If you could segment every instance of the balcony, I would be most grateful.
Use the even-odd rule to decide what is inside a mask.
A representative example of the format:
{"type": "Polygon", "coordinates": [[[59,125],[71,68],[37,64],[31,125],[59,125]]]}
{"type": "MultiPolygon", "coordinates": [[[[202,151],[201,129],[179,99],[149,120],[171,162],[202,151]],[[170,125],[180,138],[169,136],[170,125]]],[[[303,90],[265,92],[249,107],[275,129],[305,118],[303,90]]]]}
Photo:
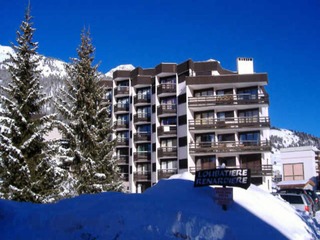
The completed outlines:
{"type": "Polygon", "coordinates": [[[127,173],[120,173],[120,178],[121,180],[126,182],[129,181],[129,174],[127,173]]]}
{"type": "Polygon", "coordinates": [[[158,170],[158,179],[168,178],[178,173],[178,170],[176,169],[160,169],[162,170],[158,170]]]}
{"type": "Polygon", "coordinates": [[[171,115],[176,114],[176,105],[172,104],[168,104],[166,105],[161,105],[157,107],[157,111],[158,115],[164,115],[166,114],[171,115]]]}
{"type": "Polygon", "coordinates": [[[114,110],[116,112],[128,112],[129,110],[129,104],[128,104],[119,103],[115,105],[114,110]]]}
{"type": "Polygon", "coordinates": [[[150,181],[151,179],[151,172],[141,171],[136,171],[138,172],[134,172],[134,180],[137,181],[150,181]]]}
{"type": "Polygon", "coordinates": [[[157,129],[158,136],[163,136],[176,135],[177,133],[177,126],[175,125],[165,125],[163,126],[159,126],[157,129]]]}
{"type": "Polygon", "coordinates": [[[129,156],[127,155],[118,155],[120,156],[116,156],[116,160],[118,165],[127,165],[129,162],[129,156]]]}
{"type": "Polygon", "coordinates": [[[138,113],[134,115],[134,122],[136,123],[140,122],[143,123],[147,123],[151,121],[151,117],[149,113],[138,113]]]}
{"type": "Polygon", "coordinates": [[[134,162],[150,162],[151,160],[151,152],[147,151],[143,151],[145,152],[138,152],[134,153],[134,162]]]}
{"type": "Polygon", "coordinates": [[[123,121],[119,120],[121,121],[116,121],[114,124],[115,131],[116,130],[124,130],[129,128],[129,126],[128,121],[123,121]]]}
{"type": "Polygon", "coordinates": [[[129,86],[119,86],[115,88],[114,91],[115,96],[120,95],[128,95],[129,93],[129,86]]]}
{"type": "Polygon", "coordinates": [[[266,94],[257,94],[249,95],[241,94],[237,94],[235,95],[227,95],[217,96],[195,97],[189,97],[188,101],[189,105],[189,107],[203,107],[210,106],[229,105],[241,105],[262,104],[269,104],[269,96],[266,94]]]}
{"type": "Polygon", "coordinates": [[[142,94],[138,94],[138,95],[134,97],[134,104],[150,104],[151,102],[150,95],[142,94]]]}
{"type": "Polygon", "coordinates": [[[165,94],[176,94],[176,84],[169,83],[171,84],[161,84],[157,86],[157,93],[158,95],[165,94]]]}
{"type": "MultiPolygon", "coordinates": [[[[262,166],[247,167],[243,167],[250,169],[251,175],[251,177],[260,177],[273,176],[273,170],[272,165],[260,165],[262,166]]],[[[196,170],[197,171],[208,169],[209,168],[194,167],[190,167],[189,169],[190,173],[195,174],[196,170]]],[[[240,166],[228,166],[225,168],[243,168],[240,166]]]]}
{"type": "Polygon", "coordinates": [[[129,139],[127,138],[119,137],[121,138],[117,138],[116,141],[116,145],[117,147],[122,146],[129,146],[129,139]]]}
{"type": "Polygon", "coordinates": [[[151,133],[138,133],[134,134],[134,141],[137,142],[141,142],[150,141],[151,139],[151,133]]]}
{"type": "Polygon", "coordinates": [[[271,151],[271,148],[270,141],[249,141],[233,142],[229,141],[227,142],[208,142],[190,143],[189,146],[189,150],[190,154],[209,153],[219,153],[240,152],[264,152],[271,151]]]}
{"type": "Polygon", "coordinates": [[[217,119],[211,118],[213,119],[204,119],[190,120],[189,123],[189,130],[198,130],[219,129],[224,129],[245,128],[269,128],[270,126],[270,122],[269,117],[242,117],[240,118],[233,118],[217,119]]]}
{"type": "Polygon", "coordinates": [[[159,158],[172,157],[177,157],[177,147],[175,146],[171,147],[162,147],[158,148],[158,156],[159,158]]]}

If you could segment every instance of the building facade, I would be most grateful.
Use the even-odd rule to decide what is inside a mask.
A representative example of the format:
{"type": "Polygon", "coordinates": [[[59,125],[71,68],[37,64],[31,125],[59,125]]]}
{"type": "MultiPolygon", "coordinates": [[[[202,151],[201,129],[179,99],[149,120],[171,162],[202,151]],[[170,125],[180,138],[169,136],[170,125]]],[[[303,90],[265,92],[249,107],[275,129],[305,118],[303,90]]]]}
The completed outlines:
{"type": "Polygon", "coordinates": [[[189,60],[180,64],[170,63],[162,63],[151,69],[143,69],[139,67],[132,70],[119,70],[114,72],[112,80],[103,84],[110,90],[107,97],[112,104],[112,117],[114,124],[116,143],[114,155],[118,160],[124,182],[124,187],[128,192],[139,193],[156,183],[161,179],[169,177],[174,174],[186,172],[194,173],[198,170],[219,167],[224,164],[228,168],[251,168],[251,182],[271,191],[272,166],[270,159],[270,150],[269,133],[270,125],[268,109],[269,105],[269,98],[265,88],[268,82],[267,73],[254,73],[253,66],[253,60],[249,58],[237,58],[237,71],[230,71],[222,68],[219,62],[214,60],[199,62],[189,60]]]}
{"type": "Polygon", "coordinates": [[[314,190],[319,189],[319,170],[320,150],[315,147],[311,146],[302,146],[300,147],[296,147],[284,148],[280,149],[281,162],[282,166],[282,181],[278,183],[278,188],[284,188],[288,187],[295,188],[299,187],[303,188],[308,187],[314,190]]]}

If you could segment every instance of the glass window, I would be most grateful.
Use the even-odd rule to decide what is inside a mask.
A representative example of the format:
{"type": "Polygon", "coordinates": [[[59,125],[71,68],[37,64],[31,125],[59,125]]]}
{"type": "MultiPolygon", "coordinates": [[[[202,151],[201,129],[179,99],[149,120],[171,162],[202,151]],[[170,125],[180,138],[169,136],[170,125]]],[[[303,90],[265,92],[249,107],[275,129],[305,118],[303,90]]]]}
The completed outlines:
{"type": "Polygon", "coordinates": [[[239,138],[241,143],[244,142],[258,142],[260,139],[260,133],[258,132],[246,132],[244,133],[239,133],[239,138]]]}
{"type": "Polygon", "coordinates": [[[176,125],[176,117],[164,117],[166,118],[161,118],[160,123],[161,121],[161,126],[168,125],[176,125]]]}
{"type": "Polygon", "coordinates": [[[209,96],[213,96],[213,88],[208,89],[196,90],[194,92],[194,97],[200,97],[209,96]]]}

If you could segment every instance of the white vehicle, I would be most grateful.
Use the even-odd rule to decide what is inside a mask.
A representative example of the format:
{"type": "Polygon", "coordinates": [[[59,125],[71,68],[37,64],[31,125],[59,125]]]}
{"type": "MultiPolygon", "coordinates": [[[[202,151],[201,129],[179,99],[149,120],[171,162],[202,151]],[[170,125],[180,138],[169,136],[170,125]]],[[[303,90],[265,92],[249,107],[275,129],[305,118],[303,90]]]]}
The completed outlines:
{"type": "Polygon", "coordinates": [[[308,212],[306,213],[314,215],[312,208],[312,203],[309,199],[305,194],[286,193],[280,193],[279,196],[293,206],[298,210],[308,212]]]}

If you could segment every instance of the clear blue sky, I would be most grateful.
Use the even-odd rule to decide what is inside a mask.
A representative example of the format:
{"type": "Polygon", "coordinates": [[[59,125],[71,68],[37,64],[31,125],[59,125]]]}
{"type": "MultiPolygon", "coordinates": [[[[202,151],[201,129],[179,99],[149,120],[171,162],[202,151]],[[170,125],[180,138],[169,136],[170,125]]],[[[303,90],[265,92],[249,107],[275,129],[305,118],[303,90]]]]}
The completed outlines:
{"type": "MultiPolygon", "coordinates": [[[[173,62],[180,63],[188,59],[199,61],[212,58],[220,61],[223,67],[230,70],[236,70],[236,57],[254,57],[255,72],[267,72],[269,77],[268,91],[271,99],[270,114],[272,126],[305,132],[320,137],[320,80],[319,76],[320,64],[320,0],[230,0],[226,1],[216,0],[186,0],[182,1],[166,0],[109,1],[101,0],[31,0],[31,12],[36,30],[34,40],[39,42],[38,53],[67,61],[72,57],[76,57],[76,49],[80,42],[80,33],[84,26],[90,27],[93,43],[96,48],[96,60],[101,62],[99,71],[106,72],[117,65],[130,63],[145,68],[154,67],[161,62],[173,62]]],[[[1,1],[0,16],[0,45],[6,45],[15,42],[16,32],[23,18],[28,1],[12,0],[10,1],[1,1]]]]}

